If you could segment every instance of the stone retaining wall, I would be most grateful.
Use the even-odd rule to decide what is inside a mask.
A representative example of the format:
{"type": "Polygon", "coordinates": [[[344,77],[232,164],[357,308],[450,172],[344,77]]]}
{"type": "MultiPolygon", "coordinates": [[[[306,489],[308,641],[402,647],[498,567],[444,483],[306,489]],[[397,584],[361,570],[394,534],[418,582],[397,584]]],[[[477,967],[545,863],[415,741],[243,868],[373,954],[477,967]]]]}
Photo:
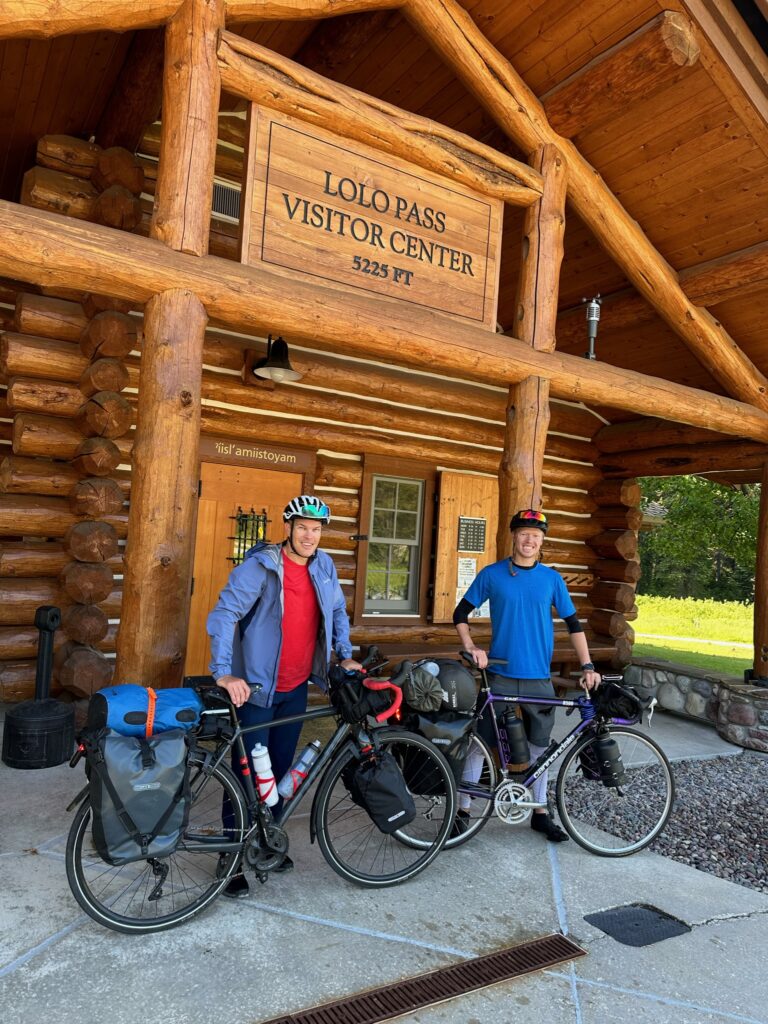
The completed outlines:
{"type": "Polygon", "coordinates": [[[742,679],[734,677],[718,677],[692,667],[639,658],[625,670],[625,681],[643,691],[656,696],[660,708],[712,724],[724,739],[750,749],[768,752],[768,688],[745,684],[742,679]]]}

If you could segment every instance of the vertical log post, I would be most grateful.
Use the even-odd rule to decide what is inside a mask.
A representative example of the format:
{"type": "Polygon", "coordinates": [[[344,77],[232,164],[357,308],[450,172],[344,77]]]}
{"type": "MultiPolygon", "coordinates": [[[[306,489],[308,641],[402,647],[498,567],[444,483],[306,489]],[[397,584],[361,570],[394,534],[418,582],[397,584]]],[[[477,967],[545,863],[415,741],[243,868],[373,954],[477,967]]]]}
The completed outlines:
{"type": "Polygon", "coordinates": [[[217,47],[224,16],[224,0],[185,0],[177,14],[169,22],[166,30],[162,109],[162,129],[158,172],[150,235],[178,251],[204,256],[208,250],[220,96],[220,77],[217,65],[217,47]]]}
{"type": "MultiPolygon", "coordinates": [[[[538,350],[550,352],[555,348],[555,329],[565,221],[566,167],[555,145],[544,145],[532,155],[530,162],[544,176],[544,190],[540,201],[526,210],[524,223],[522,261],[518,289],[515,335],[538,350]]],[[[497,558],[511,555],[511,537],[508,527],[511,516],[520,507],[540,508],[542,503],[543,462],[549,418],[549,380],[537,377],[530,377],[509,388],[504,446],[499,473],[499,521],[497,537],[497,558]]]]}
{"type": "Polygon", "coordinates": [[[133,470],[116,679],[156,686],[179,685],[185,653],[192,560],[191,555],[198,474],[198,438],[200,426],[201,343],[208,317],[202,304],[192,292],[175,290],[156,295],[146,306],[136,439],[133,451],[133,470]]]}
{"type": "MultiPolygon", "coordinates": [[[[126,553],[121,627],[117,639],[116,679],[156,686],[179,686],[184,666],[194,536],[193,527],[197,487],[202,355],[207,313],[194,293],[178,289],[157,295],[147,304],[136,436],[133,459],[134,471],[126,553]]],[[[160,161],[150,235],[178,251],[205,256],[208,244],[217,135],[220,82],[216,54],[224,16],[224,0],[186,0],[166,28],[160,161]]]]}
{"type": "Polygon", "coordinates": [[[762,685],[768,686],[768,462],[765,462],[762,470],[760,504],[757,538],[754,617],[754,655],[753,678],[762,685]]]}

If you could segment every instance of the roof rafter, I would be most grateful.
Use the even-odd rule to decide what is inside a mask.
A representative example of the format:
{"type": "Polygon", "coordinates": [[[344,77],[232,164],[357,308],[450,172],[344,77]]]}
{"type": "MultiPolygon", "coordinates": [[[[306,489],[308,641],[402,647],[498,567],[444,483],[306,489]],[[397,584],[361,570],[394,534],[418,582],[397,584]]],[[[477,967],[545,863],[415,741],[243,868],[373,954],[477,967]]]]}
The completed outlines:
{"type": "Polygon", "coordinates": [[[768,381],[708,311],[691,303],[672,269],[593,168],[570,141],[559,136],[549,124],[543,107],[510,63],[495,49],[456,0],[409,0],[404,9],[407,18],[442,57],[509,137],[527,152],[539,145],[552,142],[560,148],[568,167],[568,194],[576,211],[618,266],[728,393],[768,411],[768,381]]]}

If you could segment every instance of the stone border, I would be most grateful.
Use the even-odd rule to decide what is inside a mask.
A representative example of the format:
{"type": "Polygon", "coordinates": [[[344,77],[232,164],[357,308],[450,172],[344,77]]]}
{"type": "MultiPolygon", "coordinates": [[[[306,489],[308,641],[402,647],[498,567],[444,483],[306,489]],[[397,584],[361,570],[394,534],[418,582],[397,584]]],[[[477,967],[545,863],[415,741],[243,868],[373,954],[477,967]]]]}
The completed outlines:
{"type": "Polygon", "coordinates": [[[652,659],[637,659],[625,671],[625,681],[643,691],[656,697],[660,708],[713,725],[725,740],[749,749],[768,752],[768,688],[745,684],[739,677],[714,676],[696,668],[652,659]]]}

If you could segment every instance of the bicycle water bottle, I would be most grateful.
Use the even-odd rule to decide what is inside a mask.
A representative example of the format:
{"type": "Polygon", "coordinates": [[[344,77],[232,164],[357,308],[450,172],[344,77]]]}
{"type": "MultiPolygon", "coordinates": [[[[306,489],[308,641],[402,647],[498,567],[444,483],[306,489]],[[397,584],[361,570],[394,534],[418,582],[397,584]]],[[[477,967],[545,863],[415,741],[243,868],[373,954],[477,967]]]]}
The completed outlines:
{"type": "Polygon", "coordinates": [[[252,748],[251,757],[260,801],[271,807],[275,805],[279,798],[269,755],[267,748],[261,744],[257,744],[252,748]]]}
{"type": "Polygon", "coordinates": [[[318,757],[321,747],[321,741],[316,739],[309,743],[304,749],[295,763],[279,782],[277,789],[278,793],[285,799],[291,799],[300,787],[307,776],[310,767],[318,757]]]}
{"type": "Polygon", "coordinates": [[[611,788],[618,788],[624,783],[626,778],[620,750],[616,741],[607,732],[597,736],[593,746],[597,756],[600,778],[604,786],[611,788]]]}
{"type": "Polygon", "coordinates": [[[530,758],[530,754],[528,742],[525,732],[525,727],[522,719],[516,716],[514,709],[511,709],[505,713],[503,721],[509,747],[509,764],[528,764],[530,758]]]}

